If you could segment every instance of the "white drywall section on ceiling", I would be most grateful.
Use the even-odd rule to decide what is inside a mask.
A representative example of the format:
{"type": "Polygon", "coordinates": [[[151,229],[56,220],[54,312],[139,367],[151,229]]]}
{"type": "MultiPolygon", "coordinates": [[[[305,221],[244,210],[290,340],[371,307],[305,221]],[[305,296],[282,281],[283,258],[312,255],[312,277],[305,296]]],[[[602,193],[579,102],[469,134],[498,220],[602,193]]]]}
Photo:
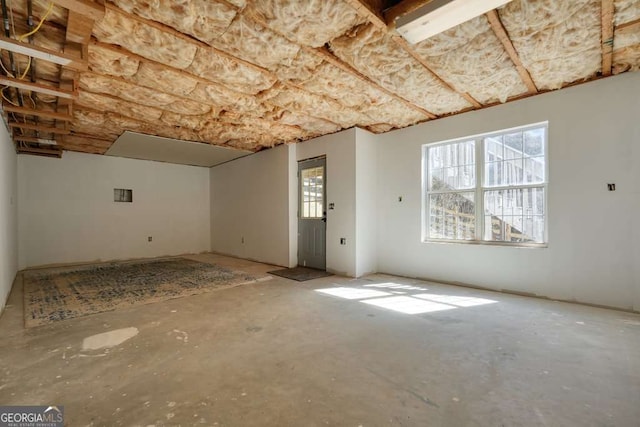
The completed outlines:
{"type": "Polygon", "coordinates": [[[17,175],[17,157],[14,145],[3,123],[0,123],[0,313],[4,307],[18,269],[18,228],[17,175]]]}
{"type": "Polygon", "coordinates": [[[377,201],[377,166],[378,162],[377,155],[377,136],[360,129],[356,129],[356,163],[355,168],[356,176],[356,277],[377,272],[377,228],[378,224],[377,201]]]}
{"type": "Polygon", "coordinates": [[[356,175],[355,167],[356,161],[356,129],[351,129],[337,133],[321,137],[305,142],[297,144],[296,151],[296,157],[297,161],[326,155],[326,181],[327,205],[334,202],[334,209],[327,209],[326,256],[326,269],[331,272],[353,277],[357,275],[356,260],[356,175]],[[346,245],[340,245],[340,238],[346,238],[346,245]]]}
{"type": "Polygon", "coordinates": [[[216,146],[204,143],[186,141],[125,131],[112,145],[106,153],[109,156],[121,157],[197,166],[210,167],[238,158],[251,154],[253,152],[224,147],[216,146]]]}
{"type": "Polygon", "coordinates": [[[54,159],[22,155],[18,158],[19,170],[20,263],[21,268],[41,265],[149,257],[210,251],[209,228],[209,170],[204,168],[138,160],[65,152],[62,159],[54,159]],[[133,189],[133,203],[114,203],[114,188],[133,189]]]}
{"type": "Polygon", "coordinates": [[[211,168],[210,172],[211,192],[211,248],[215,252],[282,266],[290,266],[289,240],[289,147],[284,145],[211,168]]]}
{"type": "Polygon", "coordinates": [[[378,136],[378,267],[381,272],[477,285],[489,288],[527,292],[555,298],[640,310],[640,223],[637,216],[640,211],[640,72],[623,75],[483,110],[431,122],[378,136]],[[519,248],[479,245],[421,243],[421,144],[519,126],[549,120],[550,175],[548,201],[549,248],[519,248]],[[617,192],[608,192],[606,183],[616,183],[617,192]]]}

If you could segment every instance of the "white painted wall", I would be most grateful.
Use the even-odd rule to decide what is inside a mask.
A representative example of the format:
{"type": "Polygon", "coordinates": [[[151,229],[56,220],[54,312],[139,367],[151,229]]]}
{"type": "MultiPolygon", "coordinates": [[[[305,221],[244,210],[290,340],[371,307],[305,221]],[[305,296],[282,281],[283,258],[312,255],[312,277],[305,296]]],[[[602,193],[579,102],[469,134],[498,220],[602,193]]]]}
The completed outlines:
{"type": "Polygon", "coordinates": [[[17,234],[18,230],[17,213],[17,157],[15,149],[4,124],[0,124],[0,313],[4,307],[18,269],[18,239],[17,234]]]}
{"type": "Polygon", "coordinates": [[[356,129],[356,206],[356,277],[377,272],[377,239],[378,229],[377,194],[377,167],[378,163],[377,152],[377,136],[365,130],[356,129]]]}
{"type": "Polygon", "coordinates": [[[289,262],[288,267],[295,267],[298,263],[298,233],[298,220],[297,216],[298,210],[298,199],[299,197],[297,172],[298,174],[297,151],[297,144],[290,144],[288,147],[288,178],[289,210],[289,219],[288,223],[289,227],[289,262]]]}
{"type": "Polygon", "coordinates": [[[491,288],[528,292],[549,297],[640,310],[640,220],[640,119],[640,72],[622,75],[476,112],[471,112],[378,136],[378,248],[379,272],[465,283],[491,288]],[[421,243],[421,144],[503,129],[549,120],[550,175],[549,194],[549,248],[523,249],[496,246],[430,243],[421,243]],[[608,182],[617,183],[617,192],[605,191],[608,182]],[[403,202],[398,202],[398,196],[403,196],[403,202]]]}
{"type": "Polygon", "coordinates": [[[327,211],[327,223],[326,270],[334,273],[353,277],[357,275],[356,256],[356,128],[340,132],[297,144],[296,153],[297,161],[326,155],[327,181],[327,204],[334,203],[336,208],[327,211]],[[339,245],[342,237],[346,238],[346,245],[339,245]]]}
{"type": "Polygon", "coordinates": [[[290,147],[284,145],[211,168],[210,172],[211,192],[211,246],[213,251],[220,253],[282,266],[290,266],[289,235],[290,231],[289,218],[290,147]]]}
{"type": "Polygon", "coordinates": [[[19,170],[20,268],[40,265],[150,257],[210,251],[209,182],[209,170],[204,168],[130,159],[65,152],[62,159],[57,159],[20,155],[18,160],[19,170]],[[133,203],[114,203],[113,188],[133,189],[133,203]],[[148,242],[147,236],[153,236],[153,242],[148,242]]]}

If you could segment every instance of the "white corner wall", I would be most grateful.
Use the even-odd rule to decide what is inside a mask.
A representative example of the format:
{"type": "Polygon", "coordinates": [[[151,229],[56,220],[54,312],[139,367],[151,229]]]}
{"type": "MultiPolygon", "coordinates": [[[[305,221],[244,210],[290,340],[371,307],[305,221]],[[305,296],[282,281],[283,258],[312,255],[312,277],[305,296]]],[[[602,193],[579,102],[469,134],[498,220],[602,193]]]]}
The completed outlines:
{"type": "Polygon", "coordinates": [[[335,208],[327,211],[326,254],[326,269],[330,272],[351,277],[357,277],[356,256],[356,129],[350,129],[341,132],[316,138],[296,145],[296,160],[298,161],[326,155],[326,180],[327,204],[334,203],[335,208]],[[346,238],[346,245],[340,245],[340,238],[346,238]]]}
{"type": "Polygon", "coordinates": [[[210,251],[209,184],[209,170],[205,168],[131,159],[65,152],[62,159],[55,159],[23,155],[18,156],[19,182],[20,268],[42,265],[150,257],[210,251]],[[113,188],[133,189],[133,203],[115,203],[113,188]],[[152,242],[148,242],[148,236],[152,236],[152,242]]]}
{"type": "Polygon", "coordinates": [[[377,167],[378,163],[377,152],[377,136],[365,130],[356,129],[356,161],[355,165],[356,175],[356,203],[355,207],[356,215],[356,276],[358,277],[377,272],[377,237],[378,229],[377,194],[378,179],[377,167]]]}
{"type": "Polygon", "coordinates": [[[214,167],[210,169],[211,195],[211,246],[213,251],[220,253],[281,266],[290,266],[290,232],[289,213],[290,199],[289,192],[290,170],[290,153],[293,148],[283,145],[273,149],[267,150],[214,167]]]}
{"type": "Polygon", "coordinates": [[[17,157],[14,145],[11,140],[4,124],[0,124],[0,312],[2,312],[14,281],[18,266],[18,246],[17,183],[17,157]]]}
{"type": "Polygon", "coordinates": [[[640,72],[621,75],[475,112],[467,113],[378,136],[378,264],[380,272],[476,285],[499,290],[521,291],[554,298],[640,310],[640,160],[640,72]],[[530,249],[479,245],[421,243],[421,144],[482,133],[547,120],[549,124],[550,171],[548,203],[549,247],[530,249]],[[607,192],[606,183],[617,183],[617,192],[607,192]]]}

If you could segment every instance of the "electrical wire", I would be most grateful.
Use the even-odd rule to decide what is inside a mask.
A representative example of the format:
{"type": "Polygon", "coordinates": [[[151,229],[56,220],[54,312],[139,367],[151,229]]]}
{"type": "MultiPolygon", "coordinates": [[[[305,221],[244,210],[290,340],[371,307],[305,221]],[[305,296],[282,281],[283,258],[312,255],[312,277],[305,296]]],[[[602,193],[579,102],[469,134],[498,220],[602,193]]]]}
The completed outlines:
{"type": "Polygon", "coordinates": [[[50,2],[49,6],[45,14],[41,19],[37,26],[32,30],[26,33],[19,36],[18,37],[18,41],[23,41],[23,39],[32,35],[33,35],[38,32],[44,23],[44,22],[51,13],[53,9],[54,3],[50,2]]]}
{"type": "MultiPolygon", "coordinates": [[[[16,37],[21,43],[26,38],[36,34],[41,28],[45,21],[51,13],[53,9],[54,3],[50,2],[47,10],[36,27],[32,30],[16,37]]],[[[31,68],[32,59],[29,55],[27,65],[25,69],[19,77],[20,81],[24,79],[31,68]]],[[[7,102],[15,106],[20,106],[5,96],[4,91],[10,86],[4,86],[0,91],[2,98],[7,102]]],[[[14,37],[15,35],[15,23],[13,17],[13,8],[11,4],[10,9],[10,18],[14,37]]],[[[0,58],[0,66],[9,77],[15,78],[15,75],[7,70],[2,60],[0,58]]],[[[35,107],[35,102],[29,94],[30,99],[35,107]]]]}
{"type": "Polygon", "coordinates": [[[4,70],[8,77],[14,78],[15,77],[12,73],[8,71],[4,64],[2,60],[0,58],[0,67],[4,70]]]}
{"type": "Polygon", "coordinates": [[[2,98],[6,101],[14,106],[19,107],[19,105],[6,97],[4,93],[4,91],[10,86],[4,86],[0,91],[2,98]]]}

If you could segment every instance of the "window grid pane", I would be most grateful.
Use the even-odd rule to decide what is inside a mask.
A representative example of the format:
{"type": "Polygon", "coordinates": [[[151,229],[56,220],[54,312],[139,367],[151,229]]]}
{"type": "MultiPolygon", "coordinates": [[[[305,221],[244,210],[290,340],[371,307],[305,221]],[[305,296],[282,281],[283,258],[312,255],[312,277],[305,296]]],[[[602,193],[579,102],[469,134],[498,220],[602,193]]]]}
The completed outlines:
{"type": "Polygon", "coordinates": [[[310,219],[322,218],[324,210],[324,202],[323,198],[324,192],[323,178],[324,174],[324,167],[318,167],[301,170],[302,187],[302,193],[301,201],[302,205],[301,214],[301,218],[310,219]]]}
{"type": "Polygon", "coordinates": [[[429,237],[433,239],[462,240],[473,240],[475,237],[475,192],[457,192],[455,193],[448,193],[432,194],[429,199],[430,213],[430,222],[429,237]]]}
{"type": "Polygon", "coordinates": [[[429,148],[429,190],[458,190],[475,188],[476,180],[475,172],[476,168],[475,151],[475,141],[466,141],[462,142],[437,146],[429,148]]]}

